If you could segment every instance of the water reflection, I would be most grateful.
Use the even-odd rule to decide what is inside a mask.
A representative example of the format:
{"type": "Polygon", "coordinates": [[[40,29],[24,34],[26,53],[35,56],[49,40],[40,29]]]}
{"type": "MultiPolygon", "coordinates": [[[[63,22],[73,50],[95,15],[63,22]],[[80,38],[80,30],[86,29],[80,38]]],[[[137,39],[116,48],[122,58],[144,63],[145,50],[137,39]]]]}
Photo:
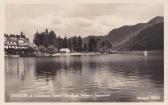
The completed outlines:
{"type": "Polygon", "coordinates": [[[5,73],[9,73],[7,74],[11,77],[15,77],[21,80],[22,81],[24,81],[25,80],[27,75],[29,75],[29,70],[31,69],[33,62],[34,61],[28,58],[26,59],[13,58],[11,59],[5,59],[6,63],[5,61],[5,73]]]}
{"type": "Polygon", "coordinates": [[[35,61],[35,76],[38,78],[36,79],[40,78],[44,78],[48,81],[50,79],[52,79],[53,80],[57,74],[58,70],[60,70],[61,66],[61,63],[57,63],[52,60],[53,59],[49,60],[40,58],[37,58],[35,61]]]}
{"type": "MultiPolygon", "coordinates": [[[[74,73],[75,75],[78,74],[80,75],[81,73],[82,63],[80,59],[77,60],[79,61],[75,61],[74,63],[73,58],[71,59],[68,55],[67,57],[65,57],[67,56],[63,57],[47,58],[39,58],[35,59],[35,76],[38,78],[46,78],[47,82],[49,79],[54,80],[54,78],[58,75],[56,74],[65,73],[67,75],[69,73],[74,73]],[[73,62],[72,63],[71,60],[73,61],[73,62]]],[[[80,58],[79,56],[78,58],[80,58]]]]}
{"type": "MultiPolygon", "coordinates": [[[[89,94],[102,93],[106,93],[110,94],[110,97],[98,98],[87,98],[83,99],[79,98],[60,98],[50,99],[45,101],[137,101],[136,97],[143,95],[159,95],[163,100],[163,80],[164,76],[163,67],[163,56],[160,54],[152,56],[151,54],[147,57],[137,54],[138,55],[128,54],[113,54],[109,55],[77,56],[71,56],[49,57],[27,58],[5,58],[5,87],[6,101],[15,101],[17,100],[9,97],[10,93],[17,93],[40,94],[54,94],[77,93],[85,93],[89,94]]],[[[21,101],[33,101],[28,99],[20,100],[21,101]]],[[[39,101],[44,101],[41,99],[36,99],[39,101]]]]}

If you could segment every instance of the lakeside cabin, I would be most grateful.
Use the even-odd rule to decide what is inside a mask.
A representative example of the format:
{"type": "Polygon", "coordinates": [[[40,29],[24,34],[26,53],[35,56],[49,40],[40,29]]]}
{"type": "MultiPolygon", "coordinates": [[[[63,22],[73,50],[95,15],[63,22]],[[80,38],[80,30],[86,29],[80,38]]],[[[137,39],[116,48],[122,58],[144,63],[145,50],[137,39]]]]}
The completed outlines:
{"type": "Polygon", "coordinates": [[[61,48],[60,51],[61,54],[68,53],[70,53],[70,49],[68,48],[61,48]]]}
{"type": "Polygon", "coordinates": [[[13,36],[5,36],[4,39],[4,47],[5,55],[33,55],[37,53],[34,51],[33,52],[33,48],[37,47],[36,46],[32,44],[25,38],[13,36]]]}

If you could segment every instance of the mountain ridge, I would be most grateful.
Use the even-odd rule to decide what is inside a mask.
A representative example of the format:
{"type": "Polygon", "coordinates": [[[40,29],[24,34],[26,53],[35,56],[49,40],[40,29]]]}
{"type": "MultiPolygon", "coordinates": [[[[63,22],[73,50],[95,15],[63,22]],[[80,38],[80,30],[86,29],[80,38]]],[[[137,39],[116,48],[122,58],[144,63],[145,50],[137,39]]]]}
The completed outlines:
{"type": "MultiPolygon", "coordinates": [[[[152,34],[150,33],[155,34],[149,31],[156,31],[152,29],[153,28],[159,29],[157,31],[161,33],[160,34],[158,33],[157,32],[158,36],[156,34],[155,37],[159,37],[157,38],[161,39],[163,38],[164,18],[160,16],[157,16],[153,18],[152,19],[145,23],[138,23],[134,25],[125,25],[118,28],[116,28],[110,31],[107,35],[103,36],[99,36],[97,37],[92,35],[92,36],[85,37],[83,41],[86,42],[86,38],[88,41],[89,37],[93,37],[97,39],[98,39],[98,44],[102,42],[110,43],[113,49],[116,50],[132,50],[136,48],[131,48],[131,45],[127,43],[133,42],[132,43],[133,46],[134,44],[134,43],[133,39],[137,41],[138,43],[138,40],[134,37],[138,37],[140,36],[147,37],[143,35],[143,32],[144,30],[148,30],[144,34],[148,34],[146,33],[152,34]],[[125,44],[130,46],[124,47],[125,44]],[[159,25],[156,24],[160,24],[160,25],[159,25]],[[154,25],[158,25],[157,26],[156,26],[154,25]],[[159,23],[163,23],[161,24],[159,23]]],[[[153,41],[152,45],[153,44],[152,46],[157,46],[153,41]]],[[[156,42],[158,43],[161,45],[163,45],[160,43],[164,43],[162,42],[156,42]]],[[[149,39],[144,40],[147,42],[148,42],[149,39]]],[[[143,49],[135,49],[138,50],[145,50],[143,49]]],[[[148,47],[148,49],[153,50],[148,47]]],[[[163,49],[161,48],[160,48],[161,50],[163,49]]],[[[161,46],[159,46],[161,47],[163,46],[161,46]]]]}

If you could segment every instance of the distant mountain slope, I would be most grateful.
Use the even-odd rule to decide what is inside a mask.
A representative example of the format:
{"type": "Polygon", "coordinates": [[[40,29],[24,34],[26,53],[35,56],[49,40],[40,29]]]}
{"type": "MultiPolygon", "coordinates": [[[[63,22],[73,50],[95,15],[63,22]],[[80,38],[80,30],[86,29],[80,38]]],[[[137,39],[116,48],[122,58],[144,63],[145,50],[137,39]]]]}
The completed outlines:
{"type": "Polygon", "coordinates": [[[98,43],[97,42],[98,49],[100,49],[104,46],[108,47],[106,48],[111,48],[117,50],[162,50],[163,48],[163,44],[164,38],[163,40],[164,34],[164,30],[163,32],[164,26],[163,17],[158,16],[156,17],[155,17],[148,22],[146,23],[139,23],[135,25],[128,25],[124,26],[114,29],[104,36],[89,36],[82,39],[82,40],[87,46],[90,38],[94,38],[96,39],[98,43]]]}
{"type": "Polygon", "coordinates": [[[142,24],[144,23],[135,25],[127,26],[123,26],[119,28],[115,29],[114,28],[111,32],[110,31],[108,35],[103,38],[107,40],[112,44],[115,45],[117,45],[124,40],[129,37],[133,35],[133,34],[137,34],[140,30],[141,32],[142,27],[143,29],[144,24],[142,24]]]}
{"type": "Polygon", "coordinates": [[[114,29],[111,31],[110,31],[108,35],[103,38],[104,39],[110,42],[114,47],[118,47],[118,46],[122,45],[133,37],[137,36],[139,33],[147,28],[152,26],[158,23],[163,22],[163,17],[159,17],[160,16],[153,18],[153,19],[146,23],[141,23],[134,25],[126,26],[128,25],[115,29],[114,29]]]}
{"type": "Polygon", "coordinates": [[[132,38],[123,44],[117,47],[119,48],[116,49],[121,50],[163,50],[164,44],[164,25],[162,21],[161,23],[159,23],[147,28],[140,32],[137,36],[132,38]]]}

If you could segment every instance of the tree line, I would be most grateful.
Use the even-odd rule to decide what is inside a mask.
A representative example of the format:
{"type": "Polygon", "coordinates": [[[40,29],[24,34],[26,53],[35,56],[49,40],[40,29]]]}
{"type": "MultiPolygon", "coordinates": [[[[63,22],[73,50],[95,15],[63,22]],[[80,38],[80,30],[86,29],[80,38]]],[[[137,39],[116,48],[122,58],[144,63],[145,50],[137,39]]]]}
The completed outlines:
{"type": "MultiPolygon", "coordinates": [[[[104,41],[99,37],[94,37],[90,36],[82,39],[80,35],[67,38],[67,36],[63,37],[57,36],[55,32],[52,30],[50,31],[49,32],[47,28],[45,31],[39,32],[38,31],[34,34],[33,43],[38,47],[32,48],[31,48],[32,50],[30,51],[37,51],[37,50],[41,52],[42,53],[53,53],[60,52],[58,51],[62,48],[68,48],[72,51],[70,52],[95,52],[99,51],[104,52],[104,51],[109,49],[112,48],[110,43],[108,41],[104,41]]],[[[5,37],[15,37],[19,39],[20,38],[24,38],[28,41],[29,41],[29,37],[28,39],[22,31],[20,34],[21,35],[11,34],[4,34],[5,37]]]]}
{"type": "Polygon", "coordinates": [[[81,37],[82,36],[76,36],[68,38],[66,36],[63,38],[62,39],[59,35],[58,38],[56,34],[53,30],[49,31],[48,30],[47,28],[45,31],[38,33],[40,32],[36,32],[34,35],[34,38],[33,43],[39,47],[39,49],[42,49],[42,52],[45,52],[45,49],[50,48],[50,49],[54,48],[58,51],[62,48],[68,48],[72,51],[78,51],[76,52],[87,51],[96,51],[97,44],[97,40],[94,38],[90,38],[88,43],[84,43],[81,37]]]}

